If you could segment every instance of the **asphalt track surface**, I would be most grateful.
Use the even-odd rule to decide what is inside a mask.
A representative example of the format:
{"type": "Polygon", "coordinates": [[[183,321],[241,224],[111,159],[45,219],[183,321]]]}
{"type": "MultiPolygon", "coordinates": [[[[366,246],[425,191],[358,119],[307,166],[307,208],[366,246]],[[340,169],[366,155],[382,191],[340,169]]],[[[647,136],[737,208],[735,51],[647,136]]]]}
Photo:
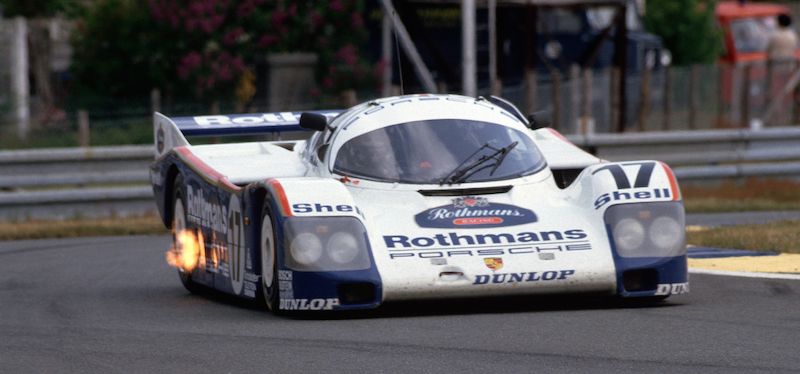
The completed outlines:
{"type": "Polygon", "coordinates": [[[258,307],[217,294],[191,295],[181,287],[176,272],[165,264],[164,253],[171,240],[165,236],[0,242],[0,372],[16,373],[75,372],[207,372],[211,373],[288,372],[493,372],[506,373],[557,372],[576,373],[627,372],[733,373],[740,372],[800,372],[800,281],[691,274],[692,293],[674,297],[664,303],[640,305],[596,298],[536,298],[399,304],[373,312],[329,317],[299,318],[276,317],[258,307]]]}

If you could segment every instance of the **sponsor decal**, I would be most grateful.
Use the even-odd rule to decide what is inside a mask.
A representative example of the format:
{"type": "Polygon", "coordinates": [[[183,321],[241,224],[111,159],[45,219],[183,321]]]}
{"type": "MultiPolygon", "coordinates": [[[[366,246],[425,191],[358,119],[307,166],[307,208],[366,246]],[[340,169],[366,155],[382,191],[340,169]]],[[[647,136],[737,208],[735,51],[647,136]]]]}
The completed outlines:
{"type": "MultiPolygon", "coordinates": [[[[276,113],[251,114],[229,115],[193,116],[194,122],[199,126],[203,127],[214,126],[226,126],[237,125],[241,126],[254,125],[291,125],[299,123],[301,113],[285,112],[280,112],[276,113]]],[[[320,113],[330,118],[339,114],[340,112],[320,113]]]]}
{"type": "Polygon", "coordinates": [[[476,275],[474,280],[473,285],[497,284],[508,283],[541,282],[560,280],[565,280],[575,274],[575,270],[552,270],[554,271],[534,272],[503,273],[476,275]]]}
{"type": "Polygon", "coordinates": [[[503,268],[503,259],[498,257],[492,257],[488,258],[484,258],[484,263],[487,267],[488,268],[493,271],[499,270],[503,268]]]}
{"type": "Polygon", "coordinates": [[[359,185],[360,183],[361,182],[357,179],[353,179],[345,175],[341,179],[340,177],[339,181],[345,184],[359,185]]]}
{"type": "Polygon", "coordinates": [[[227,212],[227,208],[215,202],[211,202],[206,196],[203,189],[195,190],[191,185],[187,186],[188,221],[204,228],[210,229],[219,234],[226,235],[228,230],[227,212]]]}
{"type": "Polygon", "coordinates": [[[159,126],[159,129],[157,130],[156,137],[157,150],[159,154],[163,153],[165,146],[165,133],[162,126],[159,126]]]}
{"type": "Polygon", "coordinates": [[[228,208],[228,215],[227,219],[228,225],[226,239],[227,237],[227,250],[230,255],[228,259],[230,260],[229,265],[231,285],[234,294],[241,294],[244,284],[244,277],[246,265],[246,256],[244,244],[244,229],[243,225],[244,221],[242,213],[240,199],[235,195],[231,195],[228,208]]]}
{"type": "Polygon", "coordinates": [[[269,113],[254,115],[222,115],[200,116],[193,117],[196,124],[200,126],[227,125],[245,125],[268,124],[274,124],[295,123],[299,122],[299,117],[290,112],[282,112],[278,113],[269,113]]]}
{"type": "Polygon", "coordinates": [[[642,200],[668,198],[672,197],[669,188],[657,188],[651,189],[625,192],[619,191],[615,191],[611,193],[606,193],[601,195],[595,200],[594,205],[595,209],[598,209],[611,202],[637,200],[642,200]]]}
{"type": "Polygon", "coordinates": [[[339,305],[339,298],[328,298],[326,299],[280,299],[279,308],[283,310],[330,310],[339,305]]]}
{"type": "Polygon", "coordinates": [[[612,202],[637,200],[660,199],[665,198],[672,199],[670,188],[650,188],[650,182],[656,163],[651,161],[646,162],[635,162],[619,164],[612,164],[606,165],[595,170],[592,175],[607,171],[613,179],[618,191],[603,194],[596,198],[594,204],[595,209],[599,209],[604,206],[612,202]],[[633,179],[629,178],[626,169],[630,170],[630,168],[636,168],[633,179]]]}
{"type": "Polygon", "coordinates": [[[452,204],[444,205],[432,208],[415,215],[415,220],[418,226],[433,228],[483,228],[518,225],[536,222],[538,218],[531,210],[508,204],[492,203],[483,197],[473,197],[459,197],[452,200],[452,204]]]}
{"type": "Polygon", "coordinates": [[[522,232],[514,234],[507,233],[460,235],[454,232],[438,234],[428,237],[410,237],[402,235],[392,235],[384,236],[384,241],[389,251],[389,259],[408,258],[444,258],[460,256],[490,256],[495,257],[507,255],[532,254],[591,250],[592,248],[586,233],[581,228],[562,231],[522,232]]]}
{"type": "Polygon", "coordinates": [[[281,280],[292,281],[293,279],[293,272],[289,270],[278,270],[278,279],[281,280]]]}
{"type": "Polygon", "coordinates": [[[655,166],[655,162],[649,161],[647,162],[635,162],[620,164],[610,164],[596,169],[592,174],[594,175],[602,171],[608,171],[613,178],[618,189],[643,188],[648,187],[655,166]],[[627,167],[630,166],[639,166],[636,172],[636,176],[633,182],[633,187],[631,183],[623,167],[627,167]]]}
{"type": "MultiPolygon", "coordinates": [[[[518,255],[533,254],[552,254],[553,251],[558,252],[569,252],[591,250],[591,245],[587,242],[583,243],[571,244],[557,244],[530,246],[522,246],[482,249],[454,249],[450,250],[440,249],[424,250],[420,251],[416,250],[405,250],[391,251],[389,254],[390,259],[409,258],[438,259],[445,259],[450,257],[465,256],[473,256],[477,257],[488,256],[518,255]]],[[[545,260],[554,259],[553,258],[539,258],[545,260]]]]}
{"type": "Polygon", "coordinates": [[[689,292],[689,286],[688,282],[686,283],[660,284],[657,287],[655,295],[660,296],[672,295],[685,294],[689,292]]]}
{"type": "Polygon", "coordinates": [[[280,296],[285,299],[294,299],[293,286],[293,281],[292,283],[293,276],[293,272],[290,270],[278,270],[278,285],[280,292],[280,296]]]}
{"type": "Polygon", "coordinates": [[[336,205],[331,205],[316,203],[298,203],[292,205],[292,213],[296,214],[313,213],[348,213],[357,212],[357,208],[351,205],[344,204],[336,205]]]}
{"type": "Polygon", "coordinates": [[[508,233],[468,234],[460,234],[453,232],[436,234],[432,236],[411,237],[403,235],[383,235],[385,244],[389,249],[396,248],[424,248],[438,246],[444,247],[453,246],[464,246],[502,244],[531,243],[567,240],[575,240],[586,239],[588,235],[581,229],[571,229],[562,231],[558,230],[549,231],[508,233]]]}

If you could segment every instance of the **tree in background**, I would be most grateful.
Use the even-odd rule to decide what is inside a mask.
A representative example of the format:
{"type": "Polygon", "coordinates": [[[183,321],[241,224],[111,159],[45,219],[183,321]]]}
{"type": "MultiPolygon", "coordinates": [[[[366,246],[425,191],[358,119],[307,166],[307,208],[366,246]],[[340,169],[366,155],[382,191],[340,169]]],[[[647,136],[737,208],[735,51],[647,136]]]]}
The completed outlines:
{"type": "Polygon", "coordinates": [[[658,0],[656,1],[648,1],[644,22],[647,30],[661,37],[665,47],[671,51],[674,65],[683,65],[713,63],[719,56],[722,46],[722,38],[715,19],[716,0],[658,0]]]}
{"type": "Polygon", "coordinates": [[[74,9],[75,1],[65,0],[0,0],[0,8],[2,8],[3,17],[11,17],[20,16],[28,18],[49,17],[74,9]]]}
{"type": "Polygon", "coordinates": [[[374,76],[373,69],[358,53],[360,44],[366,40],[366,32],[361,16],[364,6],[362,0],[303,1],[229,0],[148,0],[146,5],[134,0],[99,0],[90,4],[80,21],[74,45],[75,51],[73,70],[76,82],[84,86],[86,92],[124,97],[142,97],[152,88],[162,88],[171,96],[196,98],[207,103],[235,99],[240,103],[249,102],[255,90],[255,63],[269,53],[281,52],[312,51],[319,54],[319,79],[323,93],[340,89],[344,85],[358,86],[375,82],[362,77],[374,76]]]}
{"type": "Polygon", "coordinates": [[[78,17],[73,38],[73,53],[71,69],[75,83],[76,94],[86,100],[91,100],[101,97],[146,97],[152,88],[158,87],[167,82],[167,72],[170,68],[171,59],[159,38],[162,34],[157,24],[150,16],[146,8],[138,0],[101,0],[95,2],[78,17]]]}

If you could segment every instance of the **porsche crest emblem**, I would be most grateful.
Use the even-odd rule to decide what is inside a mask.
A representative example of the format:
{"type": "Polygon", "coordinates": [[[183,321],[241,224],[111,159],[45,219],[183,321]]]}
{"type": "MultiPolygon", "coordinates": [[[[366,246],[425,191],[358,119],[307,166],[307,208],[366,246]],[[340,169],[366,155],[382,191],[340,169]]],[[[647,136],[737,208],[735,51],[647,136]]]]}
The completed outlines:
{"type": "Polygon", "coordinates": [[[501,258],[484,258],[484,262],[485,264],[490,270],[495,271],[501,269],[503,266],[503,259],[501,258]]]}

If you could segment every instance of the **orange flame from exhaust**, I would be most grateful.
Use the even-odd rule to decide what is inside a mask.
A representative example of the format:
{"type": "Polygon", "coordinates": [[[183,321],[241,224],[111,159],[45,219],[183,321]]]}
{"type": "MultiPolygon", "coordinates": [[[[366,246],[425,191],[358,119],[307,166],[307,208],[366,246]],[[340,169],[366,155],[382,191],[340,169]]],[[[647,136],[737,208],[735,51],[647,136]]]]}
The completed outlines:
{"type": "Polygon", "coordinates": [[[166,260],[169,265],[180,269],[186,272],[192,272],[198,264],[200,255],[205,252],[203,234],[198,231],[196,235],[192,230],[182,230],[174,234],[175,241],[172,248],[166,254],[166,260]]]}

